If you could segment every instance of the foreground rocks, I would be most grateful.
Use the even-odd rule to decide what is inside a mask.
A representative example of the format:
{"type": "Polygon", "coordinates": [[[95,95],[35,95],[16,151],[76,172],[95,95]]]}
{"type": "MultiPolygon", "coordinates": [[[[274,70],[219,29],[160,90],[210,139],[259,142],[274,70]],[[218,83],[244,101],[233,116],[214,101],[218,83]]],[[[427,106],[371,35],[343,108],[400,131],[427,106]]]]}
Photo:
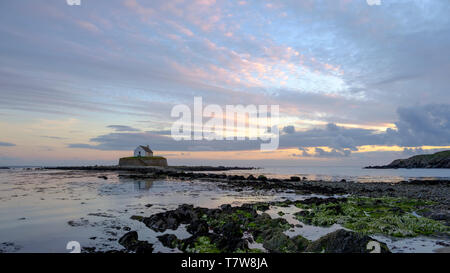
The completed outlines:
{"type": "MultiPolygon", "coordinates": [[[[191,205],[181,205],[175,210],[160,213],[147,217],[133,219],[141,221],[148,227],[161,233],[169,229],[175,230],[182,224],[187,225],[186,229],[192,236],[185,239],[179,239],[173,234],[165,234],[157,237],[164,247],[177,248],[182,251],[188,253],[250,253],[267,251],[273,253],[321,252],[349,252],[360,253],[369,252],[367,245],[369,241],[375,241],[368,236],[345,230],[333,233],[312,242],[301,236],[290,237],[283,233],[294,226],[282,218],[273,219],[267,213],[257,213],[259,208],[266,208],[261,204],[245,204],[239,207],[233,207],[229,205],[224,205],[217,209],[211,209],[195,207],[191,205]],[[264,249],[249,248],[249,244],[255,242],[263,245],[264,249]]],[[[134,249],[137,241],[137,234],[131,232],[124,235],[119,242],[128,249],[134,249]]],[[[383,243],[379,243],[385,253],[390,251],[383,243]]],[[[316,199],[303,202],[321,202],[316,199]]]]}

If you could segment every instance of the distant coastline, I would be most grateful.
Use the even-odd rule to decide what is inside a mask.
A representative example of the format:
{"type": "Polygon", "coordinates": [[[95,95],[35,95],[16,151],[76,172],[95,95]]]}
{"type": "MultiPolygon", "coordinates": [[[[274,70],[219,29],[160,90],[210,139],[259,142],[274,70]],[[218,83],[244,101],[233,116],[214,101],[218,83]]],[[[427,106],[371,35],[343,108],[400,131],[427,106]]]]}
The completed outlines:
{"type": "Polygon", "coordinates": [[[418,155],[405,159],[397,159],[393,161],[388,165],[376,166],[368,166],[364,168],[369,169],[392,169],[405,168],[409,169],[414,168],[450,168],[450,150],[446,150],[448,151],[443,151],[432,154],[422,155],[418,155]]]}

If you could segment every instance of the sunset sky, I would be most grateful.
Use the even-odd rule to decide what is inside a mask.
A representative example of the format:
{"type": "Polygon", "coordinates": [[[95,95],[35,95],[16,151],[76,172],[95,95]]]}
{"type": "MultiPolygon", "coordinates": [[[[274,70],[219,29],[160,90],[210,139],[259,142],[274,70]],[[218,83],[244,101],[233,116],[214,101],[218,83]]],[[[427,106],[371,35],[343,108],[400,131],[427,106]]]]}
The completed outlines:
{"type": "Polygon", "coordinates": [[[382,0],[380,5],[369,6],[365,0],[216,1],[212,0],[81,0],[81,6],[68,6],[65,0],[0,1],[0,165],[41,165],[116,164],[119,157],[131,155],[136,145],[149,144],[156,154],[166,156],[170,164],[251,165],[285,164],[296,165],[361,165],[389,163],[392,159],[450,148],[450,2],[446,0],[382,0]],[[260,152],[258,143],[251,141],[174,141],[169,133],[175,119],[170,116],[173,106],[179,104],[193,105],[194,97],[203,97],[203,104],[234,105],[280,105],[280,145],[278,151],[260,152]]]}

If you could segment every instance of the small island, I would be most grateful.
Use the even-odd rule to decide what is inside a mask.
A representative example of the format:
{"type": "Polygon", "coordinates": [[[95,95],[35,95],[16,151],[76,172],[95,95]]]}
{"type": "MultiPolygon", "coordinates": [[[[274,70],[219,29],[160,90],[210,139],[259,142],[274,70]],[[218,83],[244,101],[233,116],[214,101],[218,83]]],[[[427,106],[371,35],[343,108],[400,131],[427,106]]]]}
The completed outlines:
{"type": "Polygon", "coordinates": [[[450,150],[446,150],[448,151],[443,151],[432,154],[418,155],[405,159],[399,159],[395,160],[388,165],[380,166],[368,166],[364,169],[386,169],[409,168],[407,169],[416,168],[450,168],[450,150]]]}
{"type": "Polygon", "coordinates": [[[132,157],[128,157],[120,158],[119,161],[119,166],[128,166],[126,167],[134,166],[138,166],[140,167],[145,166],[168,167],[167,160],[167,159],[161,156],[153,156],[153,151],[147,146],[149,145],[145,146],[139,145],[134,151],[134,156],[132,157]]]}

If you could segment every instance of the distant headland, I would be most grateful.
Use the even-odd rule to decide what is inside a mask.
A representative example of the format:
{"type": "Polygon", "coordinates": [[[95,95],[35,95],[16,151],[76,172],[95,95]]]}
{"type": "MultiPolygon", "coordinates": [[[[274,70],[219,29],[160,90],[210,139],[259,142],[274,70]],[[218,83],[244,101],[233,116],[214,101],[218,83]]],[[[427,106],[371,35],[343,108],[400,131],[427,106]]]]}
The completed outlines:
{"type": "Polygon", "coordinates": [[[405,159],[399,159],[395,160],[388,165],[380,166],[368,166],[364,168],[369,169],[389,169],[406,168],[410,169],[411,168],[450,168],[450,150],[446,150],[448,151],[443,151],[432,154],[420,155],[413,156],[409,158],[405,159]]]}

